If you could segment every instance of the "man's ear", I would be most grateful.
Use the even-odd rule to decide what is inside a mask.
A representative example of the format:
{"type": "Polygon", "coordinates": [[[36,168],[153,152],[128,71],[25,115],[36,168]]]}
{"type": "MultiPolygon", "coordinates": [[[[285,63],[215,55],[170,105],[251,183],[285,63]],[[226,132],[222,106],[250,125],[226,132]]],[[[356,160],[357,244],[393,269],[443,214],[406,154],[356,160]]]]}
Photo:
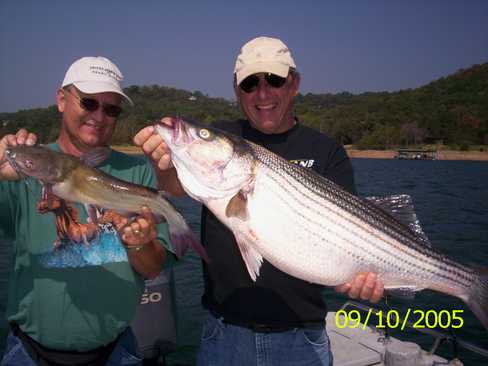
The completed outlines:
{"type": "Polygon", "coordinates": [[[300,74],[298,72],[294,72],[292,76],[293,76],[293,80],[294,96],[298,95],[299,91],[300,84],[301,78],[300,74]]]}
{"type": "Polygon", "coordinates": [[[237,104],[240,106],[240,89],[237,84],[236,81],[235,77],[234,76],[233,88],[234,86],[234,91],[236,99],[237,104]]]}
{"type": "Polygon", "coordinates": [[[236,75],[234,73],[233,82],[234,92],[237,100],[239,100],[239,90],[236,79],[236,75]]]}
{"type": "Polygon", "coordinates": [[[64,89],[60,88],[59,88],[56,93],[56,100],[58,111],[61,113],[63,113],[65,109],[66,101],[66,97],[64,89]]]}

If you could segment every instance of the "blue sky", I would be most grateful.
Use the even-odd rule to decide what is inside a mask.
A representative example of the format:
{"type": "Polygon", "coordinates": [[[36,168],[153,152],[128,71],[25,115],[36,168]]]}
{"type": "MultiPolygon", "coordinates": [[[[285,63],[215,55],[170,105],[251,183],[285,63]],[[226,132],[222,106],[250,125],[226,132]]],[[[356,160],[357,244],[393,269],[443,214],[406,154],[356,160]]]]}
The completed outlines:
{"type": "Polygon", "coordinates": [[[198,90],[213,97],[233,98],[232,75],[235,58],[241,46],[247,41],[259,35],[279,37],[289,46],[302,76],[301,93],[385,91],[415,88],[474,64],[488,62],[488,0],[482,0],[377,0],[296,0],[267,1],[141,0],[74,1],[62,0],[0,0],[0,112],[11,112],[23,109],[54,105],[55,90],[60,84],[69,65],[78,57],[102,55],[111,58],[125,74],[124,86],[157,84],[194,91],[198,90]]]}

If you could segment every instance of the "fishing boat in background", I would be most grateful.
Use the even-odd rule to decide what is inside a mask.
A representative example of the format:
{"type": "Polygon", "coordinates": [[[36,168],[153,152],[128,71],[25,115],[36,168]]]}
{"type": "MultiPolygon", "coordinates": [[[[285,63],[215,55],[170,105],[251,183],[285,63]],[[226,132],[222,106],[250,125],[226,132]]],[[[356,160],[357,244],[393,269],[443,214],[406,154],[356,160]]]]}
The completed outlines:
{"type": "Polygon", "coordinates": [[[423,160],[437,160],[438,158],[437,150],[427,149],[413,149],[404,148],[396,150],[395,158],[398,159],[423,160]]]}

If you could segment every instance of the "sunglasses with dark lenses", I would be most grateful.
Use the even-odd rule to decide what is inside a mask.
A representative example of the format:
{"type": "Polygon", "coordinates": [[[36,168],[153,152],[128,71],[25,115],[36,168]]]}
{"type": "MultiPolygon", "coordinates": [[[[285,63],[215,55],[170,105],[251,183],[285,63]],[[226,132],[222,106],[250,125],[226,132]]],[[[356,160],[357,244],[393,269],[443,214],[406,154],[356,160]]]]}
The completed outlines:
{"type": "MultiPolygon", "coordinates": [[[[240,89],[246,93],[250,93],[255,91],[259,85],[260,79],[256,74],[246,77],[239,85],[240,89]]],[[[274,88],[280,88],[286,83],[287,77],[281,77],[272,73],[264,73],[264,78],[268,85],[274,88]]]]}
{"type": "MultiPolygon", "coordinates": [[[[101,104],[99,101],[93,98],[85,97],[81,97],[74,93],[73,93],[68,89],[69,93],[77,98],[81,107],[85,110],[91,112],[95,112],[100,108],[101,104]]],[[[102,104],[103,112],[109,117],[116,118],[120,115],[122,111],[122,107],[112,104],[102,104]]]]}

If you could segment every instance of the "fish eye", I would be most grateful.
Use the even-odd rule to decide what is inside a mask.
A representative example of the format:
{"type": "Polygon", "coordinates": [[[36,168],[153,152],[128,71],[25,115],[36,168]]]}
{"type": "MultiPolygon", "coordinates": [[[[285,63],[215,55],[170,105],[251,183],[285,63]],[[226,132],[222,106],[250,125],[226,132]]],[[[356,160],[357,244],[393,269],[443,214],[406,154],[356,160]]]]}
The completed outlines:
{"type": "Polygon", "coordinates": [[[200,129],[199,131],[199,135],[202,139],[206,139],[205,140],[210,138],[211,136],[211,132],[209,130],[205,129],[200,129]]]}
{"type": "Polygon", "coordinates": [[[26,163],[24,164],[27,169],[31,169],[34,165],[33,161],[28,159],[24,162],[26,163]]]}

